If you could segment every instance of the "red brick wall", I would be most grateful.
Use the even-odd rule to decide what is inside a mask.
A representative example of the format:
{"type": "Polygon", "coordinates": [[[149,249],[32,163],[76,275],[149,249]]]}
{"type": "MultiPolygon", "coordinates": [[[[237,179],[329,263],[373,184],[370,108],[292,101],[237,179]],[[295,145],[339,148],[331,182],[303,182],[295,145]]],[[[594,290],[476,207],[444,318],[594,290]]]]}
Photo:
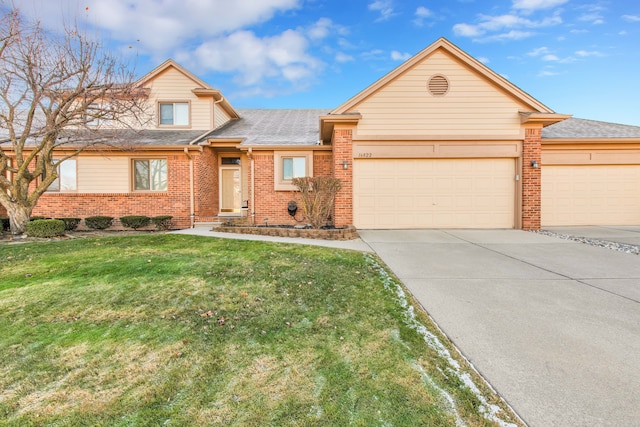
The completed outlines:
{"type": "Polygon", "coordinates": [[[184,228],[190,226],[189,169],[189,160],[183,153],[176,155],[172,154],[167,156],[168,188],[167,192],[147,193],[142,192],[122,193],[57,193],[53,192],[45,193],[39,200],[33,211],[32,216],[59,217],[75,217],[84,218],[89,216],[102,215],[110,216],[117,218],[128,215],[144,215],[148,216],[169,215],[174,217],[173,223],[175,227],[184,228]]]}
{"type": "Polygon", "coordinates": [[[352,143],[352,129],[335,129],[333,137],[333,168],[334,176],[342,181],[342,188],[336,197],[335,206],[335,227],[342,227],[353,224],[353,166],[352,143]],[[348,168],[345,170],[342,163],[347,160],[348,168]]]}
{"type": "MultiPolygon", "coordinates": [[[[269,224],[286,225],[293,225],[301,223],[294,219],[288,214],[287,207],[288,202],[292,200],[299,202],[299,194],[294,191],[275,191],[274,186],[274,156],[272,153],[266,154],[254,154],[255,184],[255,215],[254,219],[256,224],[261,225],[265,223],[264,219],[267,218],[269,224]]],[[[313,160],[313,176],[331,176],[332,164],[332,157],[330,153],[322,154],[315,153],[313,160]]],[[[301,211],[299,210],[295,218],[299,220],[303,218],[301,211]]],[[[251,174],[249,169],[248,178],[251,184],[251,174]]],[[[251,185],[249,185],[249,192],[251,192],[251,185]]],[[[251,194],[249,198],[251,203],[251,194]]]]}
{"type": "Polygon", "coordinates": [[[213,149],[205,147],[202,153],[194,157],[195,212],[196,216],[210,217],[218,215],[219,205],[219,200],[218,193],[219,189],[218,174],[218,159],[217,155],[213,149]]]}
{"type": "Polygon", "coordinates": [[[522,228],[525,230],[540,230],[541,206],[541,169],[532,167],[530,162],[535,161],[541,166],[541,142],[542,128],[526,128],[523,146],[522,196],[522,228]]]}

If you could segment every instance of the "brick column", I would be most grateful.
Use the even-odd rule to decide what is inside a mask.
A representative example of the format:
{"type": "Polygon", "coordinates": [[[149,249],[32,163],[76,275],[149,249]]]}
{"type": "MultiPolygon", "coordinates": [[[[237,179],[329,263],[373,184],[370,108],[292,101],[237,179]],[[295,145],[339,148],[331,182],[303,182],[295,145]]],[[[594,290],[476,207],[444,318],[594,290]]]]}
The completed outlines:
{"type": "Polygon", "coordinates": [[[342,129],[335,127],[333,135],[333,176],[341,181],[343,187],[336,196],[334,214],[334,225],[337,227],[342,227],[353,224],[353,163],[352,144],[353,132],[351,128],[342,129]],[[348,168],[344,170],[343,161],[347,161],[348,168]]]}
{"type": "Polygon", "coordinates": [[[522,230],[539,230],[541,225],[541,142],[542,128],[526,128],[523,146],[522,185],[522,230]],[[531,165],[531,161],[536,161],[540,167],[534,169],[531,165]]]}

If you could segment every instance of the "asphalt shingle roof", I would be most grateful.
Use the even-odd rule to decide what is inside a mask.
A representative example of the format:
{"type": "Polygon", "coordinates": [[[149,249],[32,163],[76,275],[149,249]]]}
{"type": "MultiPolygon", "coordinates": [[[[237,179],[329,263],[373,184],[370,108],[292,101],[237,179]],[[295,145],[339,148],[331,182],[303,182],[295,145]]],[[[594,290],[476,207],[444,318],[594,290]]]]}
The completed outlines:
{"type": "Polygon", "coordinates": [[[640,138],[640,127],[613,123],[590,120],[575,118],[570,118],[542,129],[542,138],[631,138],[640,138]]]}
{"type": "Polygon", "coordinates": [[[217,139],[236,138],[243,139],[242,145],[317,145],[319,138],[319,117],[327,114],[328,110],[316,109],[246,109],[238,111],[240,119],[232,121],[221,128],[212,132],[204,138],[217,139]]]}

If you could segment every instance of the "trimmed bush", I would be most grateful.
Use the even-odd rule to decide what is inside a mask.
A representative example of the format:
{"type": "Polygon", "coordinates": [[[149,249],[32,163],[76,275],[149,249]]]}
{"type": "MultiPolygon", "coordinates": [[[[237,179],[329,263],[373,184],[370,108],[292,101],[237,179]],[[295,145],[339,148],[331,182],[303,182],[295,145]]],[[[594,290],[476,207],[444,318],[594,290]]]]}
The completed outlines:
{"type": "Polygon", "coordinates": [[[33,221],[46,219],[48,219],[43,216],[33,216],[29,218],[29,221],[33,221]]]}
{"type": "Polygon", "coordinates": [[[156,216],[151,219],[151,220],[156,227],[156,229],[160,231],[164,231],[168,230],[171,226],[171,221],[173,217],[168,215],[159,215],[161,216],[156,216]]]}
{"type": "Polygon", "coordinates": [[[94,216],[85,218],[85,224],[88,228],[101,230],[109,228],[112,224],[114,218],[109,216],[94,216]]]}
{"type": "Polygon", "coordinates": [[[130,216],[119,217],[121,223],[124,227],[131,228],[135,230],[142,228],[150,224],[151,218],[147,216],[135,215],[130,216]]]}
{"type": "Polygon", "coordinates": [[[10,228],[10,221],[8,217],[0,217],[0,231],[8,231],[10,228]]]}
{"type": "Polygon", "coordinates": [[[55,219],[43,219],[39,220],[31,220],[27,225],[26,234],[31,237],[47,238],[59,236],[64,235],[65,231],[65,222],[61,220],[55,219]]]}
{"type": "Polygon", "coordinates": [[[78,226],[81,220],[80,218],[57,218],[65,223],[65,230],[67,231],[71,231],[75,230],[78,226]]]}

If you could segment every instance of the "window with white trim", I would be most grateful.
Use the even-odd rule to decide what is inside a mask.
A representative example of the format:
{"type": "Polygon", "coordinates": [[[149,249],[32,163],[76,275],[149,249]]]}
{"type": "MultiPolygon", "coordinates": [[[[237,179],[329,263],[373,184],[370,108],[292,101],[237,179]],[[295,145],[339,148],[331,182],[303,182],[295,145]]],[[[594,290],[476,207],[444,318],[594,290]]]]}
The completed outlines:
{"type": "Polygon", "coordinates": [[[134,191],[167,191],[167,159],[137,159],[133,161],[133,187],[134,191]]]}
{"type": "Polygon", "coordinates": [[[300,178],[309,176],[313,176],[313,167],[312,163],[313,157],[313,152],[274,152],[274,158],[275,168],[274,172],[275,182],[275,190],[280,191],[289,191],[298,189],[292,183],[293,178],[300,178]]]}
{"type": "Polygon", "coordinates": [[[57,192],[72,191],[77,191],[77,159],[67,159],[57,165],[57,172],[58,176],[47,189],[47,191],[57,192]]]}
{"type": "Polygon", "coordinates": [[[162,126],[189,126],[189,103],[185,102],[161,102],[159,105],[159,124],[162,126]]]}

